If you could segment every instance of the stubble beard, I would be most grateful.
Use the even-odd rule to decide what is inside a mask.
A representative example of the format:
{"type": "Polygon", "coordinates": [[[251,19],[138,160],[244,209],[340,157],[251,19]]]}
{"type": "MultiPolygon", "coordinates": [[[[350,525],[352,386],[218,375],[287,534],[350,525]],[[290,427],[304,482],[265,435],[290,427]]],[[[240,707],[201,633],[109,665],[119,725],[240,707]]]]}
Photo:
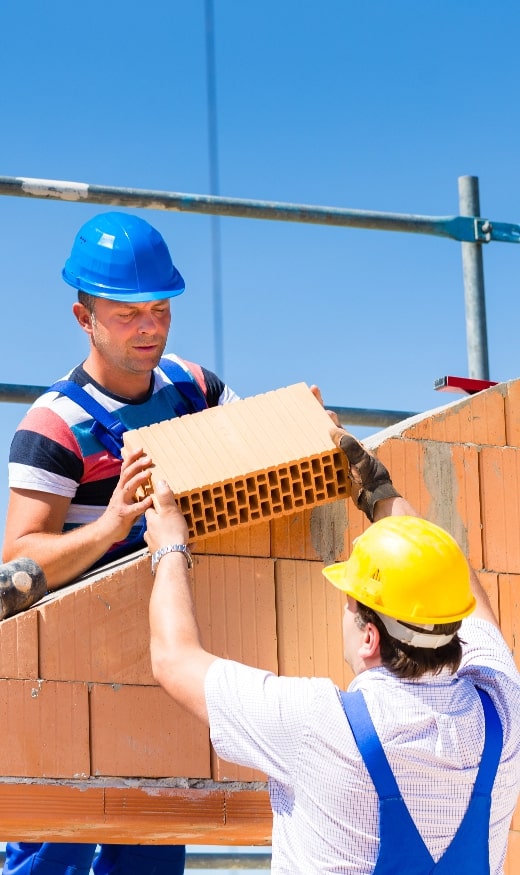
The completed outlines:
{"type": "MultiPolygon", "coordinates": [[[[114,356],[113,345],[108,337],[103,336],[99,331],[94,331],[91,337],[92,345],[98,354],[108,365],[121,370],[141,374],[144,372],[153,370],[159,363],[167,343],[167,337],[159,342],[159,346],[148,364],[144,367],[139,355],[135,351],[129,343],[115,358],[114,356]]],[[[157,342],[157,338],[149,338],[148,341],[151,345],[157,342]]]]}

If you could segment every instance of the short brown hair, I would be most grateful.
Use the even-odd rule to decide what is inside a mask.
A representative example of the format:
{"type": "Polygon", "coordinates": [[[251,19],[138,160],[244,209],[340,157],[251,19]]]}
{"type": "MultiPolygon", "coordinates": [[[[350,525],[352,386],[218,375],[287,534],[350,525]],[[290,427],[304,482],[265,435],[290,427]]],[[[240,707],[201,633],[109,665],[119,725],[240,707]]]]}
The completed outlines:
{"type": "Polygon", "coordinates": [[[436,624],[432,632],[439,634],[455,634],[449,643],[435,649],[431,648],[415,647],[399,641],[390,635],[380,619],[374,611],[357,601],[356,621],[361,628],[365,627],[367,623],[371,623],[378,629],[380,637],[380,652],[383,665],[400,679],[416,679],[427,673],[437,674],[447,667],[453,675],[458,670],[462,656],[462,641],[457,633],[461,626],[461,621],[443,624],[436,624]]]}
{"type": "Polygon", "coordinates": [[[95,310],[95,305],[96,297],[88,293],[78,290],[77,296],[79,301],[88,311],[92,315],[95,310]]]}

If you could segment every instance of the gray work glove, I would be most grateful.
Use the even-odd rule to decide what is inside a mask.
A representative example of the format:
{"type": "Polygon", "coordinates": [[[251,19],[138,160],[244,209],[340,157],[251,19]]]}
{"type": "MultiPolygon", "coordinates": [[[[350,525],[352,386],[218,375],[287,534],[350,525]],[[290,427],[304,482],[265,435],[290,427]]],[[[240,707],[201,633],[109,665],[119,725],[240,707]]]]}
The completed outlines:
{"type": "Polygon", "coordinates": [[[350,467],[350,477],[352,484],[352,498],[357,507],[362,510],[371,522],[373,522],[375,503],[381,499],[393,497],[400,497],[400,493],[393,486],[389,472],[382,462],[372,455],[351,435],[338,429],[334,437],[335,441],[347,457],[350,467]]]}
{"type": "Polygon", "coordinates": [[[47,584],[45,574],[37,563],[28,558],[19,558],[6,563],[0,564],[0,621],[27,609],[47,594],[47,584]]]}

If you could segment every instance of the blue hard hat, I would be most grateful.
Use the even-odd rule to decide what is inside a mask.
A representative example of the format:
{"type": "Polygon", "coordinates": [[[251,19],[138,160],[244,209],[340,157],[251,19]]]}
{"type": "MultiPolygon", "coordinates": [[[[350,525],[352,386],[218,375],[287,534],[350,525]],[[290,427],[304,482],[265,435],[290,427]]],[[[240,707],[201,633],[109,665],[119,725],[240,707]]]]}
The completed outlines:
{"type": "Polygon", "coordinates": [[[168,248],[161,234],[145,220],[136,216],[119,212],[106,212],[98,215],[84,224],[76,235],[71,253],[62,271],[63,280],[76,289],[98,297],[128,302],[140,302],[173,297],[181,294],[185,288],[184,280],[172,261],[168,248]]]}

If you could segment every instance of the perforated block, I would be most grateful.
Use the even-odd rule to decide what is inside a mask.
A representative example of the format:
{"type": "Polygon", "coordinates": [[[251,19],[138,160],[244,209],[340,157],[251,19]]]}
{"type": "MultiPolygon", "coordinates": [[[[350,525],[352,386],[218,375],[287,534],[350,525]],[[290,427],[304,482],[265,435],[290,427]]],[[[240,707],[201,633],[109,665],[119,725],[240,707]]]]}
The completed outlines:
{"type": "Polygon", "coordinates": [[[143,449],[152,459],[154,466],[147,492],[152,492],[158,479],[167,480],[188,523],[191,541],[235,527],[244,526],[350,496],[348,460],[331,438],[332,421],[305,383],[295,385],[124,433],[124,444],[128,450],[143,449]]]}

